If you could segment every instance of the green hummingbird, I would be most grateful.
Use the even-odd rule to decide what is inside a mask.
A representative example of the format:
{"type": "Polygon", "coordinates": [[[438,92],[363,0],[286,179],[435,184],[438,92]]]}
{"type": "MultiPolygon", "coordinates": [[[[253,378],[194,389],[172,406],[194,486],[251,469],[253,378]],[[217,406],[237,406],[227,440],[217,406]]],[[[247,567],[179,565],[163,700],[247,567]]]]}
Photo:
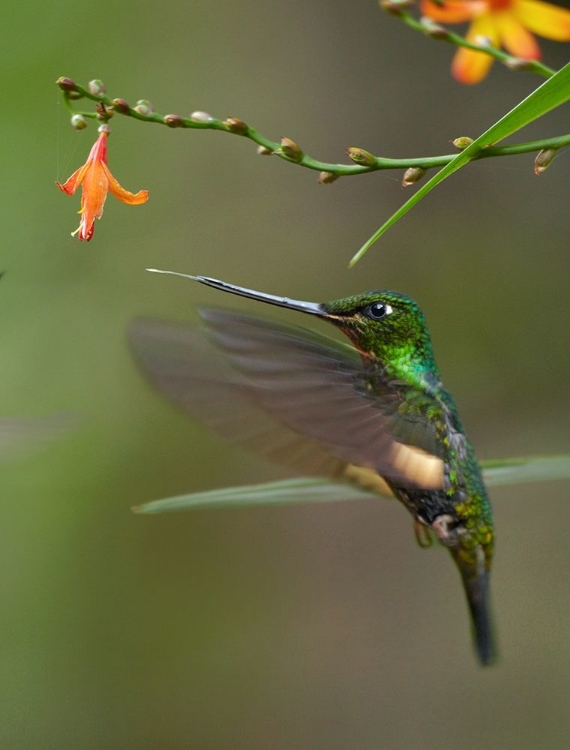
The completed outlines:
{"type": "Polygon", "coordinates": [[[312,315],[336,326],[352,343],[342,343],[311,330],[289,326],[229,310],[200,309],[208,337],[197,328],[149,320],[135,321],[130,332],[131,345],[149,377],[167,396],[230,442],[237,442],[278,463],[292,467],[309,476],[332,477],[384,495],[390,491],[412,514],[416,536],[422,546],[430,545],[434,536],[448,549],[460,573],[472,621],[476,652],[482,665],[492,663],[495,653],[489,595],[489,581],[494,539],[492,511],[474,450],[467,438],[454,401],[441,380],[424,314],[415,302],[404,294],[380,289],[325,303],[301,301],[255,291],[207,277],[157,271],[185,277],[222,291],[312,315]]]}

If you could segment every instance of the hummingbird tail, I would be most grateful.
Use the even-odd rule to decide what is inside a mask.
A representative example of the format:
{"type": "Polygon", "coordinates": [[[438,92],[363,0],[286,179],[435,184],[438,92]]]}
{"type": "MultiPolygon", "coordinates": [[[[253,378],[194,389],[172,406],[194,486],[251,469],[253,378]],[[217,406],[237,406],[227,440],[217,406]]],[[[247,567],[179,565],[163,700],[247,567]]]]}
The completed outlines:
{"type": "Polygon", "coordinates": [[[491,664],[496,657],[496,653],[490,604],[489,571],[485,565],[483,548],[478,547],[477,563],[468,565],[456,558],[460,571],[470,613],[473,629],[474,644],[480,663],[485,666],[491,664]]]}

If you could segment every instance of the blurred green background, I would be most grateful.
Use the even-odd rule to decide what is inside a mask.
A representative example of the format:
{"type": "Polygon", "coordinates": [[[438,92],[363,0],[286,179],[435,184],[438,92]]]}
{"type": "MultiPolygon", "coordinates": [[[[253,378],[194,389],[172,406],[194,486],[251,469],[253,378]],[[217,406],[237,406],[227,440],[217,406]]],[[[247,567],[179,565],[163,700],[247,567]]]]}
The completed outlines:
{"type": "MultiPolygon", "coordinates": [[[[110,197],[90,245],[71,238],[80,199],[63,196],[54,186],[84,162],[97,129],[74,133],[54,81],[59,76],[105,80],[110,97],[150,98],[158,112],[187,114],[197,109],[241,117],[270,137],[290,136],[314,157],[343,162],[346,146],[360,146],[385,156],[415,156],[450,152],[449,139],[477,135],[534,88],[540,79],[497,66],[478,88],[461,87],[448,75],[452,48],[419,37],[379,10],[374,0],[252,3],[210,2],[102,3],[33,3],[5,7],[1,56],[4,83],[1,294],[3,371],[0,408],[2,415],[78,414],[83,426],[42,453],[1,468],[1,746],[7,748],[194,748],[208,750],[339,748],[560,748],[570,745],[570,609],[569,484],[561,482],[493,491],[498,534],[493,590],[502,659],[494,669],[480,670],[471,652],[466,609],[456,573],[444,551],[417,549],[408,514],[396,503],[378,502],[137,517],[129,507],[162,496],[281,477],[283,472],[223,445],[152,392],[134,366],[125,343],[126,325],[138,314],[195,321],[197,304],[229,303],[211,290],[144,272],[147,265],[204,274],[266,291],[316,301],[383,286],[415,296],[428,315],[440,368],[481,458],[568,452],[570,299],[568,151],[539,180],[532,174],[532,155],[476,163],[448,181],[391,231],[352,272],[345,267],[354,251],[405,198],[396,172],[378,173],[318,187],[315,173],[255,155],[254,144],[215,132],[174,131],[117,117],[112,123],[109,167],[128,190],[150,189],[148,205],[129,209],[110,197]]],[[[567,133],[567,106],[518,135],[517,141],[567,133]]],[[[570,47],[545,44],[546,60],[557,67],[566,61],[570,47]]]]}

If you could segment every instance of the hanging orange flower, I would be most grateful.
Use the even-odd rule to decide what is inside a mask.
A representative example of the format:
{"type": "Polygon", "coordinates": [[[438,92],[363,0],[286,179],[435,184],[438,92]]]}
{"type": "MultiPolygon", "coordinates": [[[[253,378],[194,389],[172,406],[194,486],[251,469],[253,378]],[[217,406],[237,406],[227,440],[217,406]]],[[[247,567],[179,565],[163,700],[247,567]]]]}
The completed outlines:
{"type": "Polygon", "coordinates": [[[81,220],[78,229],[71,233],[74,237],[78,232],[78,239],[90,241],[93,236],[95,219],[101,218],[106,198],[109,191],[122,202],[131,205],[138,205],[144,203],[148,200],[148,190],[142,190],[135,194],[129,192],[123,188],[113,176],[107,166],[107,140],[109,133],[109,126],[103,125],[99,127],[100,135],[91,150],[86,163],[73,173],[64,184],[56,183],[59,188],[68,195],[73,195],[81,184],[82,189],[81,210],[80,208],[81,220]]]}
{"type": "MultiPolygon", "coordinates": [[[[487,37],[495,48],[503,46],[511,55],[529,60],[540,59],[540,48],[532,33],[561,42],[570,40],[570,10],[565,9],[540,0],[444,0],[443,4],[439,5],[429,0],[422,0],[421,13],[435,21],[450,24],[472,22],[465,39],[477,45],[479,37],[487,37]]],[[[460,48],[454,58],[452,65],[452,73],[457,80],[465,84],[475,84],[485,77],[493,61],[490,55],[465,48],[460,48]]]]}

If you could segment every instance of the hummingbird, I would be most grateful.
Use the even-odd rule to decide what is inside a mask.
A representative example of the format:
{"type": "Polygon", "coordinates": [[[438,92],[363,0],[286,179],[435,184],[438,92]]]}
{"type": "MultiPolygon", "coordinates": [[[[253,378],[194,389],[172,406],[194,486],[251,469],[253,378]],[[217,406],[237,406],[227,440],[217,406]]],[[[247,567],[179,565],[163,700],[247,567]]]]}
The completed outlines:
{"type": "Polygon", "coordinates": [[[144,319],[133,322],[130,331],[131,346],[147,375],[164,394],[227,441],[239,443],[260,455],[310,476],[335,478],[381,494],[393,494],[412,516],[416,537],[421,546],[429,546],[435,539],[448,550],[460,574],[471,618],[475,650],[481,665],[489,665],[495,657],[489,586],[494,540],[492,511],[475,452],[465,433],[454,399],[442,384],[424,314],[413,299],[395,291],[375,290],[320,304],[251,290],[208,277],[148,269],[187,278],[218,290],[313,316],[338,328],[351,342],[340,342],[317,331],[281,324],[240,312],[214,308],[200,309],[207,337],[200,328],[144,319]]]}

